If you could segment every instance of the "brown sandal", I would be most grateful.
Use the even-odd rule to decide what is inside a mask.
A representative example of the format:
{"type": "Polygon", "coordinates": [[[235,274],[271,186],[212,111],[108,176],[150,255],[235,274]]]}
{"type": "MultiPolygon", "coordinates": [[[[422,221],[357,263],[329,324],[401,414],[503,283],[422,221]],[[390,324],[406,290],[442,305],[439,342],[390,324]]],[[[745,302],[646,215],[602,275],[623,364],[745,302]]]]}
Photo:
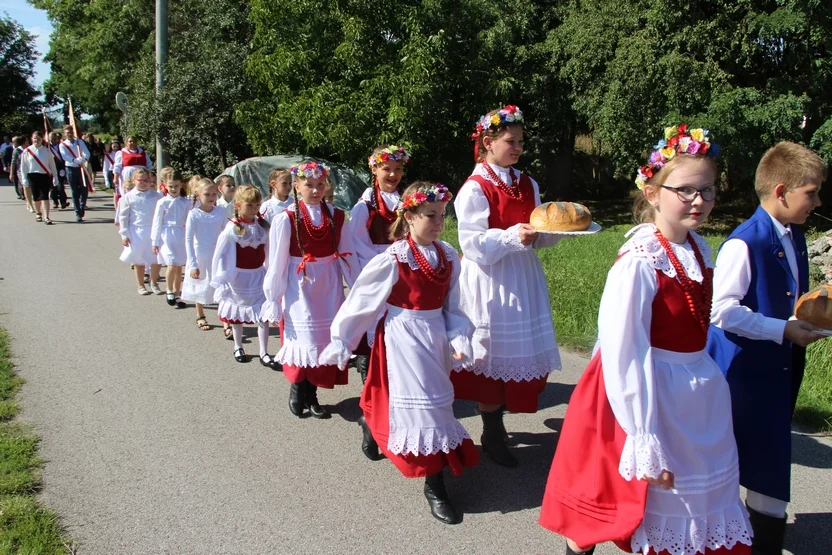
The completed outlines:
{"type": "Polygon", "coordinates": [[[230,340],[233,339],[233,331],[231,327],[225,327],[223,331],[226,339],[230,340]]]}
{"type": "Polygon", "coordinates": [[[207,318],[204,316],[196,318],[196,323],[198,327],[201,331],[209,331],[211,328],[210,324],[208,324],[207,318]]]}

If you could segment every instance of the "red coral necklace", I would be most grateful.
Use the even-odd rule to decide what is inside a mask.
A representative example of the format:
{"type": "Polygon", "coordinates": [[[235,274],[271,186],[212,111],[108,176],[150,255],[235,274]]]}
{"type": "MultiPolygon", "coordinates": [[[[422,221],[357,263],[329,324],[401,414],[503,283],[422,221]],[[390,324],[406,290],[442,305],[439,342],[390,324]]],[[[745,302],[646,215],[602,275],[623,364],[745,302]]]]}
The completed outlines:
{"type": "Polygon", "coordinates": [[[330,220],[327,211],[321,208],[322,214],[321,212],[322,219],[320,225],[316,226],[313,225],[307,206],[303,201],[299,201],[301,218],[305,232],[315,241],[321,241],[325,239],[329,236],[331,229],[330,220]]]}
{"type": "Polygon", "coordinates": [[[666,252],[671,263],[676,271],[677,279],[682,287],[691,313],[705,332],[709,329],[712,304],[713,272],[712,268],[706,268],[704,260],[697,244],[690,233],[686,237],[691,246],[698,264],[703,274],[703,281],[701,294],[697,294],[694,282],[688,275],[672,248],[669,242],[660,231],[656,230],[655,235],[666,252]]]}
{"type": "Polygon", "coordinates": [[[514,200],[523,200],[523,195],[518,183],[518,178],[515,174],[513,168],[509,167],[508,169],[510,177],[511,177],[512,185],[510,186],[504,182],[484,159],[482,163],[488,177],[494,182],[496,186],[514,200]]]}
{"type": "Polygon", "coordinates": [[[438,258],[437,269],[432,268],[429,262],[419,249],[409,234],[407,240],[418,267],[432,283],[440,286],[444,286],[450,281],[451,273],[451,267],[442,247],[437,242],[433,242],[433,245],[436,250],[438,258]]]}

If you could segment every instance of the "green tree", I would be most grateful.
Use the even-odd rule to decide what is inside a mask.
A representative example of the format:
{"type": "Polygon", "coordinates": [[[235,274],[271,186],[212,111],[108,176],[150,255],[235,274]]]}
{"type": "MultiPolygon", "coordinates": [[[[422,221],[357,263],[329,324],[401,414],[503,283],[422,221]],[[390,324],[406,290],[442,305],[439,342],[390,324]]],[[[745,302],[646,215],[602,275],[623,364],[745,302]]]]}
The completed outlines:
{"type": "Polygon", "coordinates": [[[27,132],[31,131],[30,120],[40,107],[38,100],[39,92],[32,85],[29,80],[34,77],[34,68],[37,58],[34,37],[15,21],[7,17],[0,17],[0,80],[3,84],[4,92],[0,97],[0,128],[8,131],[27,132]]]}

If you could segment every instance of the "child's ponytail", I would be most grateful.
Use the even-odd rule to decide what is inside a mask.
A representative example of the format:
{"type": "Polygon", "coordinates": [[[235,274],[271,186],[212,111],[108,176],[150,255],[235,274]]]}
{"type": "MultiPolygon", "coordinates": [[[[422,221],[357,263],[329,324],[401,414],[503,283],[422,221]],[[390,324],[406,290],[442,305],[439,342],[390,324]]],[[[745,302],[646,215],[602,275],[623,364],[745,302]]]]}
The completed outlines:
{"type": "Polygon", "coordinates": [[[394,242],[405,238],[410,230],[404,215],[404,210],[400,209],[396,211],[397,217],[391,226],[389,238],[394,242]]]}
{"type": "MultiPolygon", "coordinates": [[[[295,230],[298,246],[302,260],[305,260],[305,255],[301,233],[300,225],[301,211],[300,202],[298,198],[297,191],[294,181],[291,186],[295,208],[295,213],[294,220],[295,230]]],[[[303,274],[304,280],[308,279],[305,265],[302,261],[300,268],[303,274]]]]}

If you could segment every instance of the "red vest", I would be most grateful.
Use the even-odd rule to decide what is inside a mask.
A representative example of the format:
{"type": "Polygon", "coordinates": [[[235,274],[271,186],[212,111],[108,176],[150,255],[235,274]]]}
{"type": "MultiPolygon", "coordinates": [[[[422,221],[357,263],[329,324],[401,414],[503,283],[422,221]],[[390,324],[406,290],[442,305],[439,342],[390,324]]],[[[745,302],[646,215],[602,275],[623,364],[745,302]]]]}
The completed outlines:
{"type": "MultiPolygon", "coordinates": [[[[408,262],[398,262],[399,277],[387,301],[390,305],[412,310],[430,310],[442,308],[450,288],[450,279],[445,286],[441,288],[429,280],[421,270],[412,270],[408,262]]],[[[450,258],[447,263],[452,264],[450,258]]]]}
{"type": "MultiPolygon", "coordinates": [[[[331,228],[327,230],[326,236],[321,241],[315,241],[304,231],[302,222],[300,222],[301,235],[303,236],[303,252],[318,258],[332,256],[335,252],[335,245],[340,244],[340,239],[341,231],[345,218],[344,212],[336,208],[334,212],[335,229],[336,235],[335,240],[333,241],[331,228]]],[[[297,213],[291,209],[286,211],[289,217],[291,226],[290,256],[295,257],[302,257],[298,242],[296,221],[297,213]]]]}
{"type": "Polygon", "coordinates": [[[266,257],[265,248],[265,244],[262,244],[256,247],[243,247],[238,243],[236,246],[236,267],[242,269],[256,269],[261,267],[264,265],[266,257]]]}
{"type": "Polygon", "coordinates": [[[121,150],[122,156],[122,167],[134,166],[147,167],[147,158],[145,152],[139,148],[139,152],[133,153],[126,149],[121,150]]]}
{"type": "Polygon", "coordinates": [[[485,177],[475,175],[469,176],[468,181],[473,181],[479,184],[489,204],[490,212],[488,221],[490,229],[506,229],[519,223],[529,223],[531,214],[536,206],[533,186],[530,177],[521,173],[518,186],[522,194],[522,200],[513,199],[485,177]]]}
{"type": "MultiPolygon", "coordinates": [[[[365,201],[369,213],[368,228],[369,237],[374,245],[389,245],[395,241],[390,238],[390,234],[392,226],[395,221],[389,223],[378,211],[374,209],[370,201],[365,201]]],[[[380,197],[379,202],[385,202],[380,197]]]]}
{"type": "MultiPolygon", "coordinates": [[[[666,350],[678,352],[695,352],[705,349],[707,341],[707,334],[690,311],[682,286],[676,278],[671,278],[657,269],[658,290],[652,304],[651,337],[651,346],[666,350]]],[[[692,282],[695,295],[699,296],[703,295],[703,284],[692,282]]]]}

